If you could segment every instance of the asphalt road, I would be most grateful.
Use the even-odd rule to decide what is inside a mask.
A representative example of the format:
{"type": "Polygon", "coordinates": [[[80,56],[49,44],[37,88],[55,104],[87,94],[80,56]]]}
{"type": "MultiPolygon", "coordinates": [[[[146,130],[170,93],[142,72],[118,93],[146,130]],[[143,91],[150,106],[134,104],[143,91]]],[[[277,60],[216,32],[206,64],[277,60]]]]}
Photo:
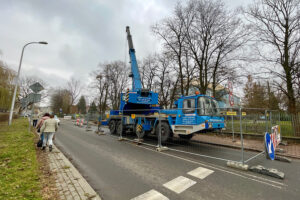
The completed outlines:
{"type": "MultiPolygon", "coordinates": [[[[246,172],[226,167],[226,160],[237,160],[241,159],[241,153],[239,150],[210,145],[194,143],[174,141],[166,145],[171,148],[171,150],[160,152],[155,151],[156,141],[152,138],[145,140],[149,145],[138,145],[129,141],[118,141],[117,137],[112,136],[108,134],[101,136],[96,134],[92,131],[87,131],[83,128],[76,127],[69,121],[62,121],[54,143],[70,158],[72,162],[104,200],[123,200],[141,197],[136,199],[147,199],[146,196],[154,197],[156,194],[157,199],[276,199],[300,199],[300,160],[294,160],[290,163],[266,160],[263,155],[249,162],[250,166],[260,164],[266,167],[273,167],[284,172],[286,177],[282,180],[250,172],[246,172]]],[[[245,152],[245,160],[256,154],[253,152],[245,152]]]]}

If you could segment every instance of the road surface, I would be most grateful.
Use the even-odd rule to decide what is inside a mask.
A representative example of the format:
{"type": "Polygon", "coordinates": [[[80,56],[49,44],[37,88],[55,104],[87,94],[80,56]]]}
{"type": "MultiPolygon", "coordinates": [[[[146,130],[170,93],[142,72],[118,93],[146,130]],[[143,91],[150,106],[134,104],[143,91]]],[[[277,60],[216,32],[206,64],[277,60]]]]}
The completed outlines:
{"type": "MultiPolygon", "coordinates": [[[[291,163],[285,163],[277,161],[270,161],[261,156],[248,163],[254,165],[260,164],[266,167],[273,167],[285,173],[286,177],[282,180],[250,172],[241,171],[226,167],[226,160],[238,160],[242,157],[239,150],[204,144],[190,143],[189,142],[183,143],[174,142],[167,144],[172,150],[157,152],[155,149],[156,141],[150,138],[146,142],[152,145],[138,145],[129,141],[118,141],[118,138],[108,134],[101,136],[74,125],[71,121],[63,120],[56,135],[56,145],[66,154],[95,190],[105,200],[148,199],[156,197],[160,199],[246,199],[299,199],[300,195],[300,164],[299,160],[295,160],[291,163]],[[192,153],[200,154],[204,156],[198,156],[192,153]],[[192,154],[184,153],[191,152],[192,154]],[[212,158],[217,157],[221,159],[212,158]]],[[[245,152],[245,159],[257,154],[253,152],[245,152]]]]}

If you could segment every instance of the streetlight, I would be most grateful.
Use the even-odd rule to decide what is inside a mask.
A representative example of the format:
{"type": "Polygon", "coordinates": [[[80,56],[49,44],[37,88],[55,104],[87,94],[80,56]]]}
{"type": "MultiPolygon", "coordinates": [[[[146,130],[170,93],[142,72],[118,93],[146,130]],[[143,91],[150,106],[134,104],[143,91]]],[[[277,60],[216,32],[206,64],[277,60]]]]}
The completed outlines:
{"type": "Polygon", "coordinates": [[[31,42],[24,45],[22,50],[19,66],[17,75],[16,80],[14,91],[11,107],[10,112],[9,119],[9,123],[7,124],[11,125],[13,113],[15,101],[17,88],[19,83],[19,79],[21,66],[23,57],[23,55],[25,47],[31,44],[42,44],[47,45],[48,43],[44,41],[41,41],[37,42],[31,42]]]}

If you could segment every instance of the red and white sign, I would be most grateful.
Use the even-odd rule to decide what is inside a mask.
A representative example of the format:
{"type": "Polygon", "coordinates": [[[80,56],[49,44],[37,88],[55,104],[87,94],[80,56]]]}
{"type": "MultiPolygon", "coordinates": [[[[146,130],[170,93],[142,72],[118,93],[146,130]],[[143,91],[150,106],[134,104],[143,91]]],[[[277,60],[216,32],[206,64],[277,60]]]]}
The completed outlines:
{"type": "Polygon", "coordinates": [[[277,126],[273,126],[272,129],[272,133],[270,134],[273,144],[275,150],[276,148],[279,144],[281,141],[280,126],[276,125],[277,126]]]}

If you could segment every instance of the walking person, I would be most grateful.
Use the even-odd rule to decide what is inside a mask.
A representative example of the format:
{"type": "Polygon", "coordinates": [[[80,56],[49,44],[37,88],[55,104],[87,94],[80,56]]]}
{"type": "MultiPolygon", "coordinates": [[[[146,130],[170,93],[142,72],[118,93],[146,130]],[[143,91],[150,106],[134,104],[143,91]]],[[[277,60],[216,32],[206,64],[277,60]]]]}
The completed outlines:
{"type": "Polygon", "coordinates": [[[42,150],[45,150],[47,142],[48,140],[49,146],[49,150],[51,153],[52,149],[53,142],[52,140],[54,135],[58,128],[58,124],[56,120],[54,119],[54,115],[50,115],[50,119],[45,120],[42,126],[40,131],[44,134],[44,136],[42,150]]]}
{"type": "Polygon", "coordinates": [[[38,120],[38,116],[37,112],[35,112],[32,117],[33,121],[33,127],[36,127],[37,125],[38,120]]]}
{"type": "Polygon", "coordinates": [[[36,127],[38,134],[39,132],[40,138],[43,142],[44,139],[44,135],[43,132],[40,131],[41,128],[45,120],[49,119],[50,118],[50,114],[49,113],[45,113],[44,115],[37,124],[36,127]]]}

